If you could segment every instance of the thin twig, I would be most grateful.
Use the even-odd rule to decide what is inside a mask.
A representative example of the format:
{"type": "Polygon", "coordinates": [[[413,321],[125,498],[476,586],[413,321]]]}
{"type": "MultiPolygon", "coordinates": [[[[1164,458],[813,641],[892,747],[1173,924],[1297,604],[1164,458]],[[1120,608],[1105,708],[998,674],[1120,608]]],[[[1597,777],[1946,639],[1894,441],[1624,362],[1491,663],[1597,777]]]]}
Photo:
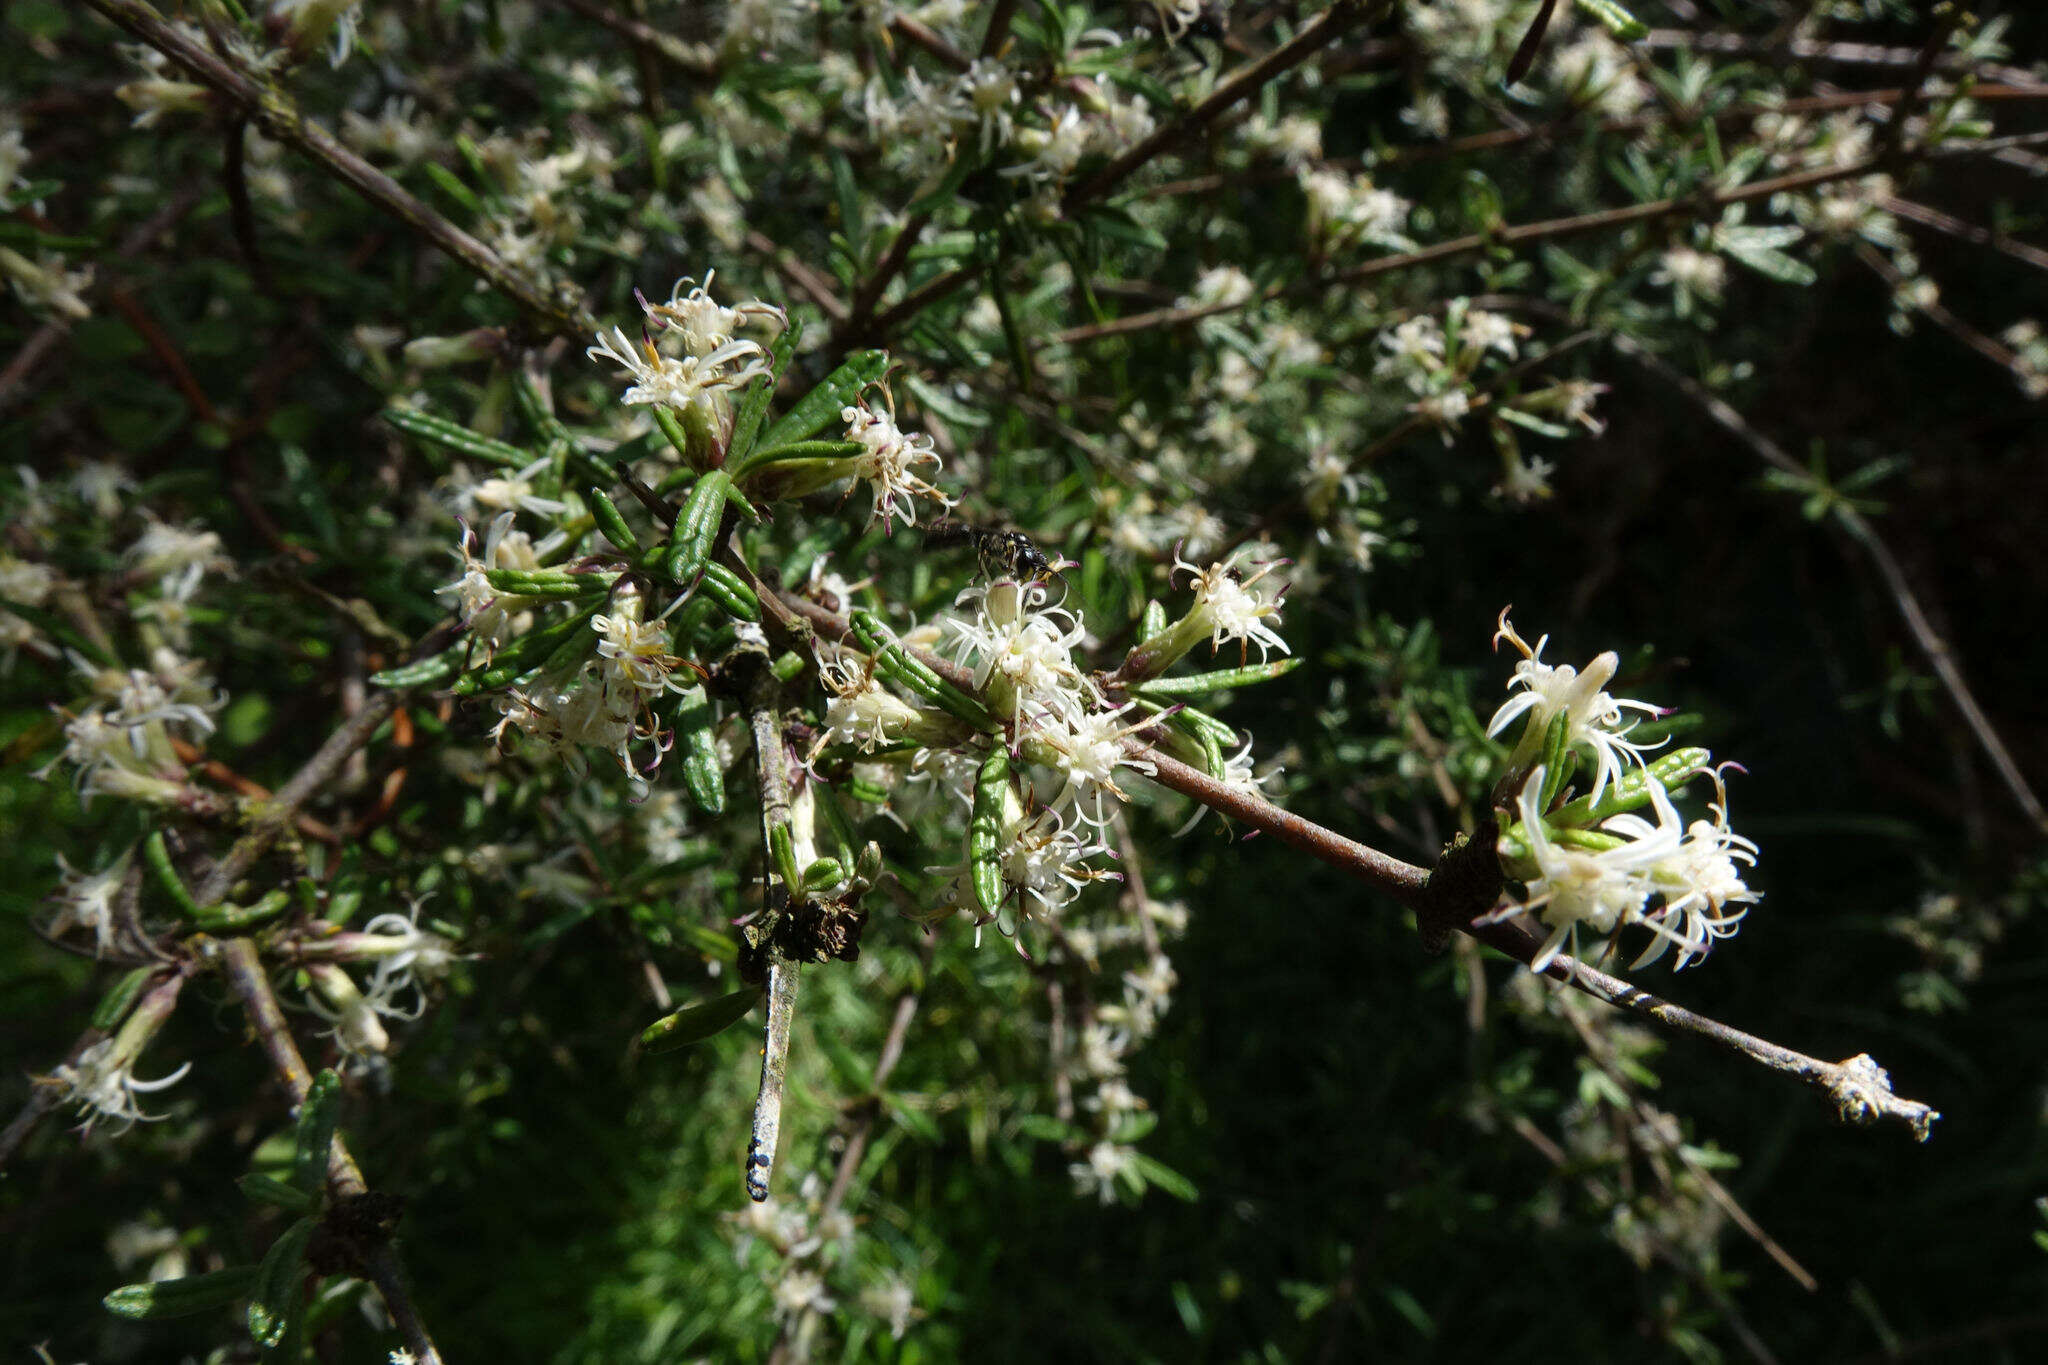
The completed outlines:
{"type": "Polygon", "coordinates": [[[834,324],[845,323],[848,317],[848,306],[837,297],[828,281],[800,260],[789,250],[779,246],[758,230],[748,230],[745,240],[749,248],[766,257],[776,270],[793,285],[811,298],[834,324]]]}
{"type": "Polygon", "coordinates": [[[2031,377],[2019,357],[2010,349],[1963,319],[1935,298],[1923,302],[1901,292],[1911,282],[1889,259],[1866,242],[1856,241],[1854,249],[1857,259],[1880,277],[1893,292],[1897,305],[1902,309],[1909,307],[1940,327],[1967,347],[2010,374],[2024,387],[2031,377]]]}
{"type": "Polygon", "coordinates": [[[1879,200],[1880,207],[1896,216],[1975,245],[1990,248],[2041,271],[2048,272],[2048,251],[1987,228],[1970,223],[1927,205],[1892,196],[1879,200]]]}
{"type": "Polygon", "coordinates": [[[965,72],[971,64],[970,59],[954,45],[921,22],[899,11],[890,16],[888,25],[891,31],[912,44],[923,49],[955,72],[965,72]]]}
{"type": "Polygon", "coordinates": [[[364,745],[400,705],[402,693],[381,688],[369,698],[361,710],[334,731],[315,754],[258,810],[249,831],[236,841],[193,893],[200,905],[216,905],[228,898],[236,881],[246,874],[310,799],[327,785],[352,753],[364,745]]]}
{"type": "MultiPolygon", "coordinates": [[[[1796,36],[1782,43],[1738,34],[1672,29],[1653,29],[1640,41],[1649,48],[1732,54],[1770,58],[1785,54],[1801,60],[1826,64],[1911,70],[1921,62],[1922,49],[1849,42],[1836,42],[1796,36]]],[[[1990,63],[1972,65],[1953,53],[1938,53],[1934,69],[1950,73],[1972,72],[2002,83],[2014,85],[2040,85],[2033,72],[2014,66],[1990,63]]]]}
{"type": "MultiPolygon", "coordinates": [[[[131,259],[141,254],[159,237],[191,211],[204,193],[201,187],[188,184],[175,193],[159,210],[129,232],[115,249],[117,259],[131,259]]],[[[68,320],[51,319],[35,331],[0,373],[0,410],[4,410],[9,400],[34,367],[70,329],[68,320]]]]}
{"type": "MultiPolygon", "coordinates": [[[[786,1078],[787,1059],[799,981],[799,968],[773,946],[775,919],[794,908],[786,903],[787,887],[780,894],[784,904],[772,904],[770,880],[763,874],[763,945],[766,949],[768,1005],[760,1083],[752,1119],[744,1179],[749,1197],[759,1204],[769,1197],[778,1142],[786,1078]]],[[[780,712],[779,685],[763,654],[753,657],[754,674],[746,690],[746,706],[755,754],[760,800],[764,858],[774,846],[773,831],[789,824],[792,799],[786,738],[780,712]]]]}
{"type": "MultiPolygon", "coordinates": [[[[313,1079],[290,1031],[253,940],[237,936],[217,943],[218,963],[245,1010],[253,1032],[291,1096],[294,1111],[304,1104],[313,1079]]],[[[388,1244],[377,1248],[366,1258],[366,1268],[408,1349],[422,1365],[443,1360],[411,1301],[395,1251],[388,1244]]],[[[333,1137],[329,1157],[328,1184],[337,1197],[348,1198],[368,1193],[368,1185],[339,1131],[333,1137]]]]}
{"type": "Polygon", "coordinates": [[[931,220],[930,212],[921,212],[911,216],[903,225],[870,276],[857,284],[850,305],[845,330],[856,334],[864,330],[872,316],[874,308],[905,264],[920,235],[931,220]]]}
{"type": "MultiPolygon", "coordinates": [[[[1737,1226],[1807,1293],[1818,1290],[1818,1282],[1809,1271],[1763,1228],[1692,1151],[1688,1144],[1674,1139],[1669,1142],[1669,1149],[1737,1226]]],[[[1585,1046],[1589,1056],[1616,1088],[1627,1097],[1638,1123],[1654,1132],[1662,1133],[1669,1117],[1643,1099],[1636,1084],[1616,1061],[1612,1041],[1592,1029],[1578,1008],[1568,1008],[1561,1012],[1585,1046]]]]}
{"type": "MultiPolygon", "coordinates": [[[[1865,517],[1852,506],[1837,499],[1833,508],[1839,524],[1868,554],[1882,576],[1913,639],[2018,804],[2037,828],[2048,830],[2048,815],[1971,691],[1946,640],[1932,624],[1893,554],[1865,517]]],[[[1617,333],[1613,339],[1616,350],[1687,397],[1721,428],[1741,441],[1765,462],[1797,479],[1810,477],[1807,470],[1724,401],[1625,335],[1617,333]]]]}
{"type": "MultiPolygon", "coordinates": [[[[1342,0],[1302,29],[1298,36],[1220,82],[1211,94],[1193,109],[1158,130],[1066,192],[1061,203],[1063,211],[1069,218],[1112,192],[1132,174],[1166,150],[1203,129],[1237,103],[1255,94],[1264,84],[1282,74],[1386,6],[1389,0],[1342,0]]],[[[882,342],[929,306],[973,281],[989,266],[984,260],[953,268],[917,287],[866,326],[847,325],[834,331],[827,348],[838,354],[860,344],[882,342]]]]}
{"type": "MultiPolygon", "coordinates": [[[[1939,1115],[1927,1105],[1898,1098],[1890,1089],[1888,1077],[1866,1053],[1833,1064],[1781,1046],[1683,1008],[1560,953],[1544,968],[1544,974],[1626,1011],[1677,1032],[1690,1033],[1759,1064],[1801,1079],[1826,1094],[1846,1121],[1867,1123],[1882,1119],[1902,1121],[1923,1141],[1939,1115]]],[[[1429,870],[1397,859],[1267,802],[1262,796],[1222,782],[1132,737],[1122,741],[1126,755],[1156,783],[1289,844],[1379,890],[1405,907],[1420,911],[1425,905],[1429,870]]],[[[1452,926],[1527,966],[1536,957],[1542,942],[1516,919],[1495,920],[1485,915],[1452,926]]],[[[789,591],[776,594],[784,607],[826,638],[842,641],[850,631],[846,618],[789,591]]],[[[955,663],[916,649],[908,651],[962,690],[973,690],[972,674],[955,663]]]]}
{"type": "Polygon", "coordinates": [[[307,118],[292,98],[235,62],[213,52],[170,23],[141,0],[83,0],[87,4],[171,60],[261,127],[266,135],[309,156],[327,172],[443,250],[503,294],[530,311],[548,334],[583,338],[596,332],[595,318],[575,299],[572,287],[555,294],[514,267],[489,246],[463,231],[307,118]]]}
{"type": "Polygon", "coordinates": [[[1065,193],[1062,207],[1069,217],[1105,196],[1162,153],[1201,132],[1225,112],[1362,23],[1388,7],[1388,0],[1341,0],[1302,28],[1295,37],[1221,81],[1207,97],[1182,116],[1160,127],[1065,193]]]}
{"type": "Polygon", "coordinates": [[[637,50],[650,53],[675,69],[696,78],[714,78],[717,74],[717,60],[708,49],[688,43],[636,19],[619,13],[597,0],[556,0],[564,7],[626,38],[637,50]]]}
{"type": "Polygon", "coordinates": [[[1295,282],[1276,284],[1246,299],[1203,306],[1164,309],[1067,329],[1044,339],[1041,345],[1074,344],[1164,327],[1184,326],[1310,289],[1358,282],[1369,278],[1477,254],[1494,247],[1507,247],[1609,230],[1676,215],[1704,217],[1728,205],[1762,199],[1876,172],[1880,165],[1874,156],[1843,166],[1796,172],[1724,190],[1703,189],[1699,193],[1474,233],[1404,253],[1364,261],[1333,274],[1311,275],[1295,282]]]}
{"type": "Polygon", "coordinates": [[[996,0],[979,49],[979,57],[990,58],[995,56],[1007,38],[1015,12],[1019,6],[1019,0],[996,0]]]}
{"type": "MultiPolygon", "coordinates": [[[[32,1081],[29,1096],[23,1107],[0,1133],[0,1170],[4,1170],[7,1164],[45,1118],[63,1102],[67,1092],[63,1086],[32,1081]]],[[[89,1027],[81,1033],[67,1052],[62,1065],[75,1066],[85,1052],[109,1036],[105,1031],[89,1027]]]]}

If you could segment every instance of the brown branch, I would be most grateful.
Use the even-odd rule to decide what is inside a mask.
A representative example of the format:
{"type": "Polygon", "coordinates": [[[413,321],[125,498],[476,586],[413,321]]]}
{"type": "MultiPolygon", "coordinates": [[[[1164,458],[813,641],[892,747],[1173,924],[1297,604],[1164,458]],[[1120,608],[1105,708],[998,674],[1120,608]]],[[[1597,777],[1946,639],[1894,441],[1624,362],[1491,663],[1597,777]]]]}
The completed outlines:
{"type": "MultiPolygon", "coordinates": [[[[1471,410],[1477,412],[1490,404],[1494,396],[1511,382],[1590,342],[1600,339],[1602,333],[1589,329],[1570,336],[1538,354],[1527,357],[1495,376],[1484,389],[1475,392],[1471,400],[1471,410]]],[[[1418,415],[1406,419],[1352,458],[1355,465],[1369,464],[1434,425],[1428,418],[1418,415]]]]}
{"type": "Polygon", "coordinates": [[[965,72],[971,64],[970,59],[956,47],[924,24],[898,11],[889,20],[890,30],[910,43],[921,48],[956,72],[965,72]]]}
{"type": "Polygon", "coordinates": [[[230,59],[214,53],[166,20],[142,0],[83,0],[88,5],[172,61],[262,128],[266,135],[305,154],[333,176],[428,240],[532,314],[547,334],[584,338],[596,332],[596,322],[566,286],[556,295],[512,266],[487,245],[460,229],[308,119],[292,98],[230,59]]]}
{"type": "MultiPolygon", "coordinates": [[[[1733,54],[1769,59],[1787,55],[1801,60],[1833,65],[1862,66],[1911,70],[1922,61],[1922,49],[1793,37],[1783,42],[1737,34],[1653,28],[1641,41],[1647,48],[1733,54]]],[[[1972,66],[1955,54],[1939,53],[1933,65],[1936,70],[1950,73],[1971,72],[2002,83],[2017,85],[2040,85],[2034,74],[2023,68],[1991,63],[1972,66]]]]}
{"type": "Polygon", "coordinates": [[[381,689],[369,698],[361,710],[336,729],[314,755],[259,809],[249,831],[236,841],[193,893],[200,905],[218,904],[228,898],[236,881],[246,874],[308,801],[330,782],[350,755],[363,746],[400,704],[402,693],[381,689]]]}
{"type": "Polygon", "coordinates": [[[930,212],[921,212],[911,216],[900,230],[870,276],[857,284],[850,306],[850,316],[844,329],[850,333],[858,334],[866,329],[874,308],[905,264],[920,235],[931,220],[930,212]]]}
{"type": "Polygon", "coordinates": [[[2029,381],[2029,372],[2014,352],[1960,317],[1936,299],[1922,302],[1903,297],[1899,293],[1910,281],[1889,259],[1866,242],[1856,241],[1854,249],[1857,258],[1881,278],[1893,292],[1900,308],[1909,307],[1948,332],[1967,347],[2008,372],[2024,387],[2029,381]]]}
{"type": "MultiPolygon", "coordinates": [[[[1704,188],[1698,193],[1469,234],[1409,252],[1368,260],[1338,272],[1275,285],[1244,300],[1192,308],[1163,309],[1066,329],[1041,340],[1039,345],[1072,344],[1161,328],[1183,326],[1310,289],[1353,283],[1373,277],[1477,254],[1495,247],[1510,247],[1616,229],[1669,217],[1704,217],[1726,206],[1753,201],[1876,173],[1882,169],[1879,157],[1869,157],[1846,165],[1799,171],[1722,190],[1704,188]]],[[[2021,134],[2015,138],[1956,144],[1929,153],[1929,160],[1989,154],[2009,146],[2047,140],[2048,134],[2021,134]]]]}
{"type": "MultiPolygon", "coordinates": [[[[1673,1139],[1668,1140],[1669,1150],[1699,1182],[1723,1212],[1807,1293],[1818,1290],[1818,1281],[1787,1249],[1759,1224],[1686,1143],[1673,1139]]],[[[1617,1061],[1612,1041],[1594,1030],[1577,1009],[1561,1011],[1594,1062],[1619,1092],[1626,1096],[1637,1122],[1652,1133],[1663,1133],[1666,1116],[1643,1099],[1638,1086],[1617,1061]]]]}
{"type": "Polygon", "coordinates": [[[771,265],[791,283],[803,292],[836,324],[845,323],[848,317],[848,306],[836,296],[829,282],[797,258],[793,252],[776,244],[763,233],[750,229],[744,238],[749,248],[768,258],[771,265]]]}
{"type": "Polygon", "coordinates": [[[2041,271],[2048,272],[2048,251],[1987,228],[1970,223],[1926,205],[1892,196],[1879,201],[1881,207],[1896,216],[1977,246],[1990,248],[2041,271]]]}
{"type": "MultiPolygon", "coordinates": [[[[1904,1122],[1924,1141],[1939,1115],[1928,1106],[1894,1096],[1884,1071],[1865,1053],[1835,1064],[1799,1053],[1678,1006],[1561,953],[1546,966],[1544,974],[1616,1007],[1677,1032],[1690,1033],[1769,1068],[1797,1077],[1825,1093],[1846,1121],[1867,1123],[1886,1118],[1904,1122]]],[[[1140,770],[1150,765],[1150,780],[1286,843],[1370,885],[1413,911],[1424,907],[1429,870],[1397,859],[1270,803],[1261,796],[1223,782],[1135,739],[1124,740],[1124,752],[1140,770]]],[[[1483,915],[1454,927],[1526,966],[1533,960],[1542,944],[1518,919],[1492,920],[1483,915]]],[[[829,640],[843,640],[850,631],[846,618],[796,594],[782,590],[776,594],[783,606],[829,640]]],[[[940,676],[972,693],[972,675],[955,663],[917,649],[905,647],[940,676]]]]}
{"type": "MultiPolygon", "coordinates": [[[[203,777],[248,799],[261,802],[271,799],[272,793],[269,788],[245,776],[222,761],[206,758],[203,750],[188,741],[174,737],[170,741],[176,757],[193,775],[203,777]]],[[[294,825],[301,834],[332,846],[341,844],[340,835],[326,823],[301,812],[293,815],[294,825]]]]}
{"type": "Polygon", "coordinates": [[[718,63],[709,51],[692,45],[632,17],[621,14],[597,0],[555,0],[558,4],[624,37],[640,53],[649,54],[680,71],[697,78],[716,77],[718,63]]]}
{"type": "MultiPolygon", "coordinates": [[[[1840,525],[1868,554],[1881,575],[1913,639],[2018,804],[2037,828],[2048,830],[2048,815],[1971,691],[1948,644],[1927,617],[1896,558],[1865,517],[1852,506],[1837,500],[1833,510],[1840,525]]],[[[1809,479],[1809,472],[1776,443],[1748,423],[1734,408],[1624,334],[1617,333],[1613,338],[1616,350],[1688,398],[1722,429],[1737,438],[1765,462],[1796,479],[1809,479]]]]}
{"type": "MultiPolygon", "coordinates": [[[[1547,141],[1562,134],[1590,127],[1574,113],[1548,122],[1520,128],[1503,128],[1453,139],[1395,147],[1371,157],[1343,159],[1327,164],[1344,169],[1364,169],[1498,149],[1531,140],[1547,141]]],[[[1905,89],[1892,88],[1868,91],[1838,91],[1789,99],[1770,105],[1741,102],[1703,116],[1717,125],[1726,125],[1768,114],[1795,115],[1899,103],[1908,93],[1905,89]]],[[[2048,100],[2048,86],[1995,84],[1972,87],[1970,97],[1979,100],[2048,100]]],[[[1665,115],[1653,114],[1606,120],[1590,126],[1603,134],[1623,134],[1669,128],[1674,121],[1665,115]]]]}
{"type": "MultiPolygon", "coordinates": [[[[1071,217],[1110,193],[1128,177],[1163,152],[1203,129],[1239,102],[1387,6],[1390,0],[1341,0],[1305,27],[1296,37],[1219,83],[1207,98],[1179,118],[1163,126],[1064,194],[1062,212],[1071,217]]],[[[839,354],[863,342],[881,342],[928,306],[978,278],[987,267],[984,261],[954,268],[916,288],[863,328],[850,324],[834,331],[827,348],[839,354]]]]}
{"type": "MultiPolygon", "coordinates": [[[[294,1111],[304,1104],[313,1079],[290,1031],[254,942],[242,936],[217,942],[218,964],[244,1008],[254,1034],[289,1092],[294,1111]]],[[[443,1361],[412,1302],[395,1251],[386,1243],[369,1252],[365,1267],[391,1315],[398,1332],[421,1365],[443,1361]]],[[[368,1193],[368,1185],[339,1131],[334,1133],[329,1156],[328,1185],[337,1197],[348,1198],[368,1193]]]]}
{"type": "MultiPolygon", "coordinates": [[[[201,187],[188,184],[175,193],[161,208],[123,238],[115,252],[117,259],[132,259],[140,254],[192,210],[204,193],[201,187]]],[[[2,411],[33,368],[69,330],[69,322],[52,318],[35,331],[0,373],[0,407],[2,411]]]]}
{"type": "Polygon", "coordinates": [[[1008,36],[1012,20],[1019,5],[1019,0],[997,0],[978,51],[981,58],[995,57],[1008,36]]]}
{"type": "Polygon", "coordinates": [[[1339,0],[1329,9],[1301,29],[1295,37],[1221,81],[1208,96],[1182,116],[1162,126],[1072,188],[1063,196],[1063,209],[1069,217],[1102,198],[1161,153],[1196,135],[1232,107],[1387,7],[1387,0],[1339,0]]]}

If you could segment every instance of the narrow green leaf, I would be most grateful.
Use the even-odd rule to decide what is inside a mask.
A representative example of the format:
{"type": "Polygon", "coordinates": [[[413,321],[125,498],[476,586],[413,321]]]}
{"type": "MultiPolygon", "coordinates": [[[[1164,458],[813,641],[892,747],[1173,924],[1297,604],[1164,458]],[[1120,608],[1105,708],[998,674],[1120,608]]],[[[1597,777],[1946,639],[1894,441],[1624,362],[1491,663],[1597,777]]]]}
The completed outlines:
{"type": "Polygon", "coordinates": [[[315,1077],[299,1113],[295,1127],[294,1184],[309,1195],[317,1195],[324,1186],[329,1166],[330,1147],[338,1123],[341,1085],[339,1075],[329,1068],[315,1077]]]}
{"type": "Polygon", "coordinates": [[[316,1199],[296,1186],[261,1173],[250,1173],[242,1176],[237,1182],[244,1195],[253,1201],[279,1207],[295,1213],[304,1214],[313,1212],[317,1205],[316,1199]]]}
{"type": "Polygon", "coordinates": [[[1297,658],[1287,658],[1273,662],[1183,676],[1150,679],[1137,690],[1151,697],[1167,699],[1247,686],[1280,678],[1295,669],[1302,661],[1297,658]]]}
{"type": "Polygon", "coordinates": [[[161,830],[153,830],[143,842],[144,863],[160,887],[183,916],[196,917],[202,909],[192,897],[173,865],[164,834],[161,830]]]}
{"type": "Polygon", "coordinates": [[[1636,41],[1648,35],[1650,29],[1627,9],[1613,0],[1575,0],[1576,7],[1596,20],[1616,39],[1625,42],[1636,41]]]}
{"type": "Polygon", "coordinates": [[[102,1301],[105,1308],[117,1316],[133,1319],[157,1319],[189,1315],[225,1306],[245,1296],[256,1281],[258,1268],[254,1266],[238,1266],[206,1274],[123,1286],[106,1295],[102,1301]]]}
{"type": "Polygon", "coordinates": [[[887,353],[878,349],[852,352],[845,362],[773,424],[761,437],[762,447],[772,448],[807,439],[837,422],[842,409],[855,403],[861,391],[882,378],[892,363],[887,353]]]}
{"type": "Polygon", "coordinates": [[[742,397],[736,413],[732,436],[727,449],[726,466],[735,476],[759,461],[748,458],[757,445],[756,439],[779,382],[801,337],[801,322],[791,322],[769,347],[771,374],[753,382],[742,397]]]}
{"type": "Polygon", "coordinates": [[[157,971],[153,966],[137,967],[125,975],[102,997],[91,1018],[91,1027],[109,1033],[113,1032],[126,1017],[157,971]]]}
{"type": "Polygon", "coordinates": [[[1173,1197],[1189,1203],[1197,1202],[1200,1190],[1187,1177],[1141,1152],[1132,1152],[1131,1157],[1133,1165],[1148,1185],[1158,1188],[1173,1197]]]}
{"type": "Polygon", "coordinates": [[[267,1348],[274,1347],[282,1340],[303,1288],[303,1263],[307,1245],[316,1226],[316,1220],[309,1217],[297,1220],[282,1233],[266,1253],[251,1291],[247,1319],[250,1335],[258,1345],[267,1348]]]}
{"type": "Polygon", "coordinates": [[[763,992],[759,987],[747,987],[728,995],[677,1010],[644,1030],[639,1039],[641,1047],[651,1055],[677,1050],[709,1038],[740,1022],[762,998],[763,992]]]}

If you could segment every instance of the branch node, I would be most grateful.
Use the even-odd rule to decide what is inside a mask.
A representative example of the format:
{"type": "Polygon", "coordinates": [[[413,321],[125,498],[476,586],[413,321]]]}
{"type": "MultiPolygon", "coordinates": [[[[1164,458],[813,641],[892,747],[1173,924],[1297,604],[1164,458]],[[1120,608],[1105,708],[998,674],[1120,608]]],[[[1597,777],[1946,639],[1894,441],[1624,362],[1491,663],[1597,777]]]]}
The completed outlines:
{"type": "Polygon", "coordinates": [[[1926,1104],[1899,1099],[1893,1092],[1888,1074],[1868,1053],[1860,1053],[1834,1066],[1826,1090],[1843,1122],[1866,1127],[1885,1117],[1898,1117],[1909,1125],[1917,1141],[1924,1142],[1930,1137],[1932,1125],[1941,1115],[1926,1104]]]}

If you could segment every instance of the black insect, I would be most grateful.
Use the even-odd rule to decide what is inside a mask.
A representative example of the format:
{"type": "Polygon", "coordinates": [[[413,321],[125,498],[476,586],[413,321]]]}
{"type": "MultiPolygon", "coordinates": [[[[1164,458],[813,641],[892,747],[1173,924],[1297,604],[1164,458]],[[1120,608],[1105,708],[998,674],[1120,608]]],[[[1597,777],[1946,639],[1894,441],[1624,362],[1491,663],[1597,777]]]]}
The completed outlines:
{"type": "Polygon", "coordinates": [[[1017,531],[985,527],[942,517],[925,528],[925,543],[932,548],[972,545],[976,553],[984,576],[991,580],[1008,578],[1023,581],[1035,581],[1053,577],[1059,567],[1043,553],[1027,535],[1017,531]]]}

